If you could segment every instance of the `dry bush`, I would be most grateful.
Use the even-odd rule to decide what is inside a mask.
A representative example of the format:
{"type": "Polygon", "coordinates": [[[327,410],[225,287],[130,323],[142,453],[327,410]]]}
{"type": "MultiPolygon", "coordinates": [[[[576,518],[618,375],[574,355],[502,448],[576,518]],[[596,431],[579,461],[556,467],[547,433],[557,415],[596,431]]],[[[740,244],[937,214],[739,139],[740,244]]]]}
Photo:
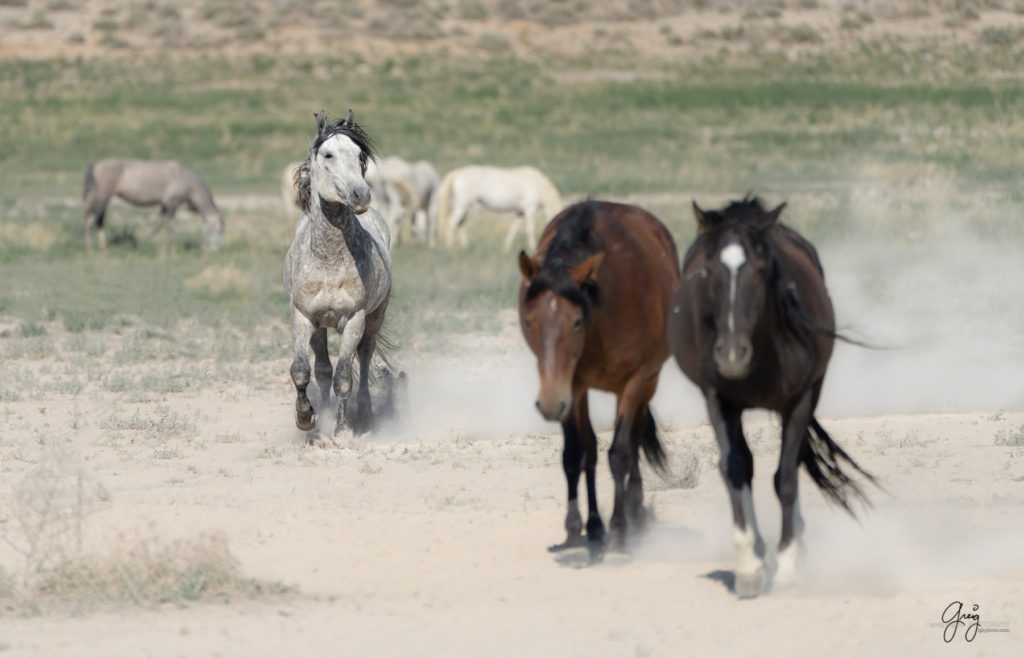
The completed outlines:
{"type": "Polygon", "coordinates": [[[234,297],[243,297],[250,293],[253,288],[253,282],[248,275],[233,265],[208,265],[197,274],[184,280],[184,286],[210,298],[219,299],[234,297]]]}
{"type": "Polygon", "coordinates": [[[37,466],[5,498],[8,509],[0,509],[0,516],[8,520],[0,526],[0,538],[22,557],[22,564],[11,571],[0,565],[0,614],[34,615],[54,611],[85,612],[108,605],[148,605],[170,603],[182,605],[192,601],[287,593],[290,587],[244,578],[222,532],[209,532],[170,541],[153,536],[121,535],[103,553],[84,549],[87,518],[110,498],[102,484],[92,481],[66,450],[49,448],[44,453],[37,466]]]}

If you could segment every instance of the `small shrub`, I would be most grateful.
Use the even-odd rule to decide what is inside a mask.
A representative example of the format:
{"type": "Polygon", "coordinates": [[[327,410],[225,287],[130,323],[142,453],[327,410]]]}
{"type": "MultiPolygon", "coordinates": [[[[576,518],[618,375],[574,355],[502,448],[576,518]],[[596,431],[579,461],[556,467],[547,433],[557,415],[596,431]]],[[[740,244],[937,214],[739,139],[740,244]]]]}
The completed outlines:
{"type": "Polygon", "coordinates": [[[1004,446],[1019,447],[1024,446],[1024,425],[1022,425],[1015,430],[1004,430],[997,432],[994,439],[995,445],[1004,446]]]}
{"type": "Polygon", "coordinates": [[[457,8],[457,13],[458,17],[464,20],[485,20],[488,16],[488,10],[480,0],[459,0],[457,8]]]}
{"type": "Polygon", "coordinates": [[[790,27],[786,32],[785,40],[792,43],[800,43],[804,44],[811,43],[818,43],[822,41],[821,36],[812,26],[805,24],[790,27]]]}
{"type": "Polygon", "coordinates": [[[982,42],[990,45],[1003,46],[1008,46],[1014,44],[1022,38],[1022,29],[1015,26],[1005,26],[1001,27],[991,26],[983,29],[980,34],[980,38],[982,42]]]}
{"type": "Polygon", "coordinates": [[[39,323],[33,322],[23,322],[18,326],[17,331],[18,336],[27,338],[30,337],[45,336],[47,333],[45,326],[39,323]]]}

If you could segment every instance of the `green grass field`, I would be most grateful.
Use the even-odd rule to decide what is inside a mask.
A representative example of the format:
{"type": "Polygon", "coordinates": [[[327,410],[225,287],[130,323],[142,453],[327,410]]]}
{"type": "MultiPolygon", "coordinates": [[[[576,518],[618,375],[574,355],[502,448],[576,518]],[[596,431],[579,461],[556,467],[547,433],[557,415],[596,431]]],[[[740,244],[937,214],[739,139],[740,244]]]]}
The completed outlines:
{"type": "MultiPolygon", "coordinates": [[[[477,61],[420,57],[374,65],[343,59],[321,61],[261,56],[230,59],[0,61],[0,289],[0,313],[31,323],[61,317],[69,326],[122,313],[166,329],[182,318],[242,327],[286,317],[279,270],[290,237],[276,202],[279,172],[284,164],[305,154],[315,109],[339,115],[351,106],[384,153],[431,160],[441,172],[465,163],[532,164],[547,172],[565,196],[637,196],[668,223],[683,248],[692,236],[689,198],[709,206],[750,191],[790,204],[785,218],[817,241],[897,241],[958,232],[1004,241],[1024,237],[1024,197],[1019,186],[1024,137],[1024,83],[998,74],[1020,67],[1021,54],[992,48],[925,54],[889,47],[846,55],[824,54],[793,60],[768,52],[757,58],[710,54],[703,63],[648,67],[646,78],[625,82],[586,78],[573,83],[573,72],[608,62],[564,62],[556,69],[499,57],[477,61]],[[266,202],[227,212],[227,245],[218,255],[201,254],[198,221],[180,213],[177,254],[161,260],[149,235],[155,212],[115,205],[107,221],[110,234],[123,240],[104,257],[89,257],[82,251],[81,178],[88,162],[109,155],[182,158],[207,179],[219,199],[255,195],[266,202]],[[211,266],[233,268],[242,283],[223,292],[185,284],[211,266]]],[[[399,343],[413,331],[490,330],[495,310],[512,307],[518,278],[512,255],[498,257],[501,231],[493,230],[468,251],[455,254],[405,247],[396,250],[392,326],[399,343]]]]}

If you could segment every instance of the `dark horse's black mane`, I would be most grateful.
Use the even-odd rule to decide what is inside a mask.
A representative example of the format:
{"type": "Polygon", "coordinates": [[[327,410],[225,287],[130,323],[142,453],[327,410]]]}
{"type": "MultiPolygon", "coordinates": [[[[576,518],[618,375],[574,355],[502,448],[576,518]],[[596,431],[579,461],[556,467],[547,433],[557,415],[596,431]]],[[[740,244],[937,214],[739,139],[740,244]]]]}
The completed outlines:
{"type": "Polygon", "coordinates": [[[341,134],[350,138],[360,148],[360,164],[364,170],[368,159],[376,159],[377,155],[373,142],[360,125],[355,122],[349,114],[349,117],[327,121],[322,130],[318,130],[317,136],[312,144],[308,155],[295,172],[294,179],[297,186],[297,203],[303,212],[308,212],[311,199],[310,179],[309,175],[311,158],[325,141],[336,135],[341,134]]]}
{"type": "Polygon", "coordinates": [[[592,282],[586,282],[578,287],[569,274],[569,269],[579,264],[596,251],[592,233],[594,225],[596,203],[590,199],[576,204],[566,209],[554,236],[549,244],[543,261],[540,265],[540,270],[527,289],[525,300],[528,301],[544,291],[549,290],[582,308],[586,314],[597,301],[597,288],[592,282]]]}

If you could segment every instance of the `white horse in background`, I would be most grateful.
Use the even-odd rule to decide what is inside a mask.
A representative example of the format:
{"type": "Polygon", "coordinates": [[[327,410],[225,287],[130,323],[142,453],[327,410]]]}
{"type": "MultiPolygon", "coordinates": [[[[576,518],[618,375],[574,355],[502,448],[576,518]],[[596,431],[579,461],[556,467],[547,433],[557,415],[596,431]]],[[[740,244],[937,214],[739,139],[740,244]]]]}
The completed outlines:
{"type": "Polygon", "coordinates": [[[385,218],[391,230],[393,244],[398,245],[402,239],[402,227],[408,225],[413,236],[423,243],[428,243],[428,224],[427,215],[432,198],[439,184],[438,174],[430,163],[424,160],[411,163],[398,156],[390,156],[368,167],[366,179],[371,188],[373,196],[371,203],[385,218]]]}
{"type": "Polygon", "coordinates": [[[370,207],[371,191],[364,178],[367,163],[375,159],[370,139],[356,122],[350,109],[347,118],[328,122],[323,112],[316,114],[316,137],[298,176],[300,205],[303,211],[284,264],[284,287],[290,299],[294,358],[290,371],[296,390],[296,425],[306,432],[316,427],[316,416],[306,393],[310,378],[309,349],[315,356],[314,373],[326,408],[332,387],[338,399],[335,435],[350,427],[356,435],[371,428],[373,421],[368,379],[370,362],[378,343],[391,293],[390,233],[384,219],[370,207]],[[336,329],[342,336],[335,370],[328,355],[327,329],[336,329]],[[352,363],[354,354],[360,362],[355,414],[347,407],[352,387],[352,363]]]}
{"type": "Polygon", "coordinates": [[[452,248],[457,233],[462,247],[468,246],[467,223],[470,210],[477,204],[495,212],[515,214],[504,244],[504,251],[508,251],[520,226],[524,226],[529,249],[536,248],[536,221],[539,216],[544,226],[561,208],[561,199],[557,188],[541,171],[529,166],[508,168],[472,165],[459,168],[446,173],[431,204],[430,229],[433,233],[444,232],[446,247],[452,248]]]}

